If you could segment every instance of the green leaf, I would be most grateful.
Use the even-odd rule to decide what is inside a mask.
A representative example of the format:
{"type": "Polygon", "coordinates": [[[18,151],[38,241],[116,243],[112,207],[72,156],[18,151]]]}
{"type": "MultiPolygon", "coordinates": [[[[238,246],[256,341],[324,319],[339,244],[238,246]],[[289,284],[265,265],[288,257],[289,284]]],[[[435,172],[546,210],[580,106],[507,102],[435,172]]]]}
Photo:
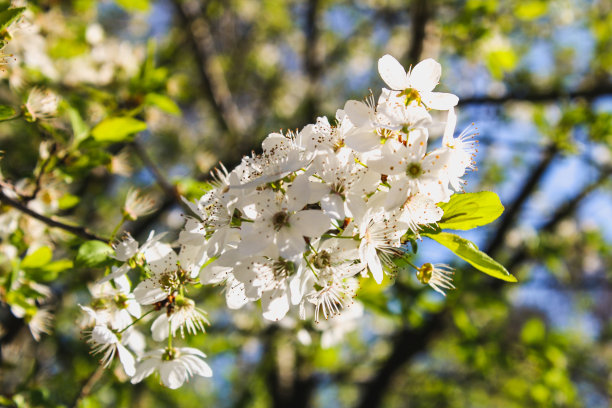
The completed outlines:
{"type": "Polygon", "coordinates": [[[467,230],[491,223],[499,217],[503,212],[504,208],[500,201],[498,196],[494,192],[484,191],[483,192],[458,194],[453,195],[448,203],[443,203],[440,207],[444,212],[442,219],[438,222],[438,226],[443,229],[467,230]]]}
{"type": "Polygon", "coordinates": [[[92,131],[92,135],[95,140],[99,142],[120,142],[130,140],[132,135],[147,129],[146,123],[130,117],[116,117],[107,119],[98,124],[92,131]]]}
{"type": "Polygon", "coordinates": [[[521,331],[521,339],[524,343],[533,345],[544,342],[546,334],[546,328],[543,322],[536,318],[532,318],[525,323],[521,331]]]}
{"type": "Polygon", "coordinates": [[[100,267],[108,265],[113,259],[109,257],[113,253],[113,249],[106,243],[92,240],[84,243],[80,246],[76,256],[74,264],[78,267],[100,267]]]}
{"type": "Polygon", "coordinates": [[[53,255],[51,249],[45,246],[39,248],[35,251],[24,258],[21,263],[21,269],[34,269],[43,267],[48,264],[51,260],[53,255]]]}
{"type": "Polygon", "coordinates": [[[37,282],[48,282],[57,279],[59,273],[72,268],[73,266],[73,261],[66,259],[62,259],[60,260],[51,262],[40,268],[32,269],[27,271],[27,276],[31,279],[37,282]]]}
{"type": "Polygon", "coordinates": [[[16,113],[15,109],[9,106],[4,105],[0,105],[0,122],[8,120],[13,118],[16,114],[16,113]]]}
{"type": "Polygon", "coordinates": [[[78,111],[74,108],[70,107],[68,110],[69,116],[73,131],[74,137],[73,142],[74,146],[78,146],[89,134],[89,129],[87,125],[82,118],[78,111]]]}
{"type": "Polygon", "coordinates": [[[526,1],[518,2],[517,6],[514,13],[515,16],[522,20],[529,21],[534,20],[545,15],[548,10],[548,4],[546,1],[538,0],[528,0],[526,1]]]}
{"type": "Polygon", "coordinates": [[[36,306],[29,302],[24,294],[18,291],[10,291],[6,296],[6,303],[12,306],[17,306],[25,310],[26,315],[31,315],[35,314],[37,310],[36,306]]]}
{"type": "Polygon", "coordinates": [[[121,7],[127,11],[148,11],[150,6],[149,0],[116,0],[116,3],[121,7]]]}
{"type": "Polygon", "coordinates": [[[26,9],[23,6],[18,8],[13,8],[5,10],[0,13],[0,31],[6,30],[10,24],[17,20],[26,9]]]}
{"type": "Polygon", "coordinates": [[[68,193],[64,195],[59,199],[58,204],[60,210],[66,210],[71,208],[78,204],[80,200],[77,196],[68,193]]]}
{"type": "Polygon", "coordinates": [[[479,250],[477,246],[472,242],[457,235],[445,232],[435,234],[421,234],[432,239],[451,250],[455,255],[469,263],[477,269],[496,278],[510,282],[517,282],[516,278],[512,275],[500,264],[483,252],[479,250]]]}
{"type": "Polygon", "coordinates": [[[148,93],[145,100],[146,104],[154,106],[158,108],[167,113],[177,116],[181,116],[181,111],[177,104],[170,98],[164,95],[155,93],[148,93]]]}

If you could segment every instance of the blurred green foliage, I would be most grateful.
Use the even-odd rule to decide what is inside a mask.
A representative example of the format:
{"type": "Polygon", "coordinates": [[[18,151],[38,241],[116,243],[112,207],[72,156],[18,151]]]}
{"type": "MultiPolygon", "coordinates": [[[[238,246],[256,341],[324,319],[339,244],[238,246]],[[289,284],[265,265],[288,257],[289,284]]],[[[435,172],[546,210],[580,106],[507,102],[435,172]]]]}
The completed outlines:
{"type": "MultiPolygon", "coordinates": [[[[612,401],[612,322],[610,173],[612,150],[612,5],[609,1],[380,0],[206,0],[70,1],[30,0],[25,9],[1,7],[0,35],[8,44],[7,66],[0,74],[0,140],[2,180],[17,187],[24,203],[40,213],[84,230],[76,235],[44,224],[18,212],[4,201],[0,209],[0,340],[1,346],[0,405],[22,407],[148,407],[152,406],[279,407],[434,407],[607,407],[612,401]],[[140,240],[153,228],[176,234],[184,212],[173,196],[174,190],[192,200],[211,187],[208,172],[222,160],[230,170],[271,131],[299,128],[325,115],[331,119],[348,98],[360,99],[383,84],[376,73],[376,60],[390,52],[407,66],[433,56],[445,67],[440,87],[460,95],[459,121],[477,123],[480,133],[479,172],[469,175],[469,189],[498,191],[507,212],[501,219],[467,237],[508,268],[520,282],[500,285],[464,263],[456,265],[455,290],[444,299],[423,287],[406,267],[380,285],[364,279],[357,299],[367,312],[334,346],[322,347],[324,333],[313,323],[297,321],[286,326],[267,326],[253,310],[228,311],[219,288],[199,287],[195,294],[214,323],[207,333],[188,340],[206,353],[216,375],[211,379],[198,378],[176,392],[163,388],[154,377],[132,386],[118,366],[100,373],[78,329],[79,305],[90,302],[87,286],[113,265],[108,244],[86,235],[90,233],[106,241],[123,221],[122,207],[127,190],[136,185],[157,199],[157,212],[122,226],[140,240]],[[57,117],[47,122],[26,117],[28,91],[35,87],[46,88],[61,96],[57,117]],[[27,326],[41,309],[54,313],[53,333],[34,341],[27,326]],[[151,169],[151,162],[166,179],[170,190],[151,169]],[[11,36],[11,24],[22,24],[11,36]]],[[[438,245],[418,250],[446,260],[438,245]]],[[[472,265],[490,261],[466,254],[472,265]]]]}

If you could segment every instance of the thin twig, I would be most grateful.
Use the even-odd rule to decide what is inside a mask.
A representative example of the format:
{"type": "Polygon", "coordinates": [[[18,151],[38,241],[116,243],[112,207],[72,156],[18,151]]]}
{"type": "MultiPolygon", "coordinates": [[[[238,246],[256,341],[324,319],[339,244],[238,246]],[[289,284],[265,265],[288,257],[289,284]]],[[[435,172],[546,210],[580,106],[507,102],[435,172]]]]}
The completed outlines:
{"type": "Polygon", "coordinates": [[[413,1],[411,9],[411,27],[412,37],[408,57],[411,64],[415,64],[419,62],[423,51],[426,34],[425,29],[430,16],[429,3],[427,0],[420,0],[418,1],[413,1]]]}
{"type": "Polygon", "coordinates": [[[98,365],[96,369],[92,373],[85,381],[71,406],[72,408],[76,408],[81,400],[90,394],[93,389],[94,385],[98,382],[104,373],[104,365],[98,365]]]}
{"type": "Polygon", "coordinates": [[[143,163],[149,172],[151,172],[157,183],[164,192],[167,197],[171,198],[171,201],[181,206],[185,211],[192,212],[184,202],[176,186],[168,181],[159,168],[149,156],[145,149],[138,141],[134,141],[131,145],[134,151],[143,163]]]}
{"type": "Polygon", "coordinates": [[[554,144],[550,144],[545,149],[540,160],[530,173],[530,175],[524,182],[519,192],[513,201],[507,208],[501,221],[497,228],[495,233],[486,247],[485,252],[493,257],[500,250],[508,232],[523,208],[523,205],[536,189],[540,181],[552,163],[558,152],[558,148],[554,144]]]}
{"type": "Polygon", "coordinates": [[[51,161],[55,148],[54,144],[51,152],[49,152],[49,157],[44,160],[40,168],[36,177],[34,190],[30,194],[26,195],[22,195],[23,201],[27,203],[32,200],[37,196],[40,191],[42,182],[42,178],[46,172],[47,167],[51,161]]]}
{"type": "Polygon", "coordinates": [[[29,208],[23,203],[7,196],[0,189],[0,201],[7,205],[8,205],[27,215],[40,221],[51,227],[59,228],[78,236],[90,240],[96,240],[106,242],[108,242],[108,239],[99,236],[90,232],[84,227],[64,223],[38,213],[29,208]]]}
{"type": "Polygon", "coordinates": [[[467,105],[490,104],[492,105],[501,104],[512,101],[544,102],[578,98],[593,99],[612,94],[612,85],[608,84],[603,84],[595,87],[586,89],[569,91],[557,90],[548,92],[536,93],[509,93],[505,95],[497,97],[491,96],[478,96],[461,98],[458,105],[467,105]]]}
{"type": "Polygon", "coordinates": [[[200,75],[200,81],[204,91],[209,97],[216,119],[220,126],[228,132],[233,142],[237,142],[245,128],[243,117],[234,102],[222,68],[217,59],[213,36],[198,2],[191,1],[172,0],[182,24],[186,31],[194,54],[200,75]]]}

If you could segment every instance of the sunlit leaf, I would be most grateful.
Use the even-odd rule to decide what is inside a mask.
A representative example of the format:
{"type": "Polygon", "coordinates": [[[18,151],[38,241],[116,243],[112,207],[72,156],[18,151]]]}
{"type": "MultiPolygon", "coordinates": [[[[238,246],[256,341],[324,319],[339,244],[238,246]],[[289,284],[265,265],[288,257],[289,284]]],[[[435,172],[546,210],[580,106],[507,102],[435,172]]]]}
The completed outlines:
{"type": "Polygon", "coordinates": [[[150,7],[149,0],[116,0],[116,3],[127,11],[148,11],[150,7]]]}
{"type": "Polygon", "coordinates": [[[87,137],[89,133],[89,129],[87,125],[82,118],[77,110],[72,107],[68,109],[68,112],[71,124],[73,130],[74,138],[73,142],[75,146],[78,146],[82,140],[83,140],[87,137]]]}
{"type": "Polygon", "coordinates": [[[504,208],[495,192],[483,191],[483,192],[458,194],[453,195],[448,203],[444,203],[440,205],[444,212],[442,219],[438,222],[438,226],[443,229],[467,230],[491,223],[499,217],[503,212],[504,208]]]}
{"type": "Polygon", "coordinates": [[[3,121],[10,119],[14,117],[16,113],[15,109],[9,106],[4,105],[0,105],[0,122],[3,121]]]}
{"type": "Polygon", "coordinates": [[[92,135],[95,140],[101,142],[120,142],[130,140],[134,134],[146,130],[147,126],[145,122],[129,117],[116,117],[107,119],[98,124],[92,131],[92,135]]]}
{"type": "Polygon", "coordinates": [[[58,203],[59,209],[64,210],[70,209],[71,208],[78,204],[80,200],[79,197],[71,194],[65,194],[59,199],[58,203]]]}
{"type": "Polygon", "coordinates": [[[500,264],[479,249],[474,243],[459,236],[451,233],[442,232],[437,234],[421,234],[432,239],[451,250],[455,255],[469,263],[477,269],[496,278],[510,282],[517,282],[516,278],[512,275],[500,264]]]}
{"type": "Polygon", "coordinates": [[[19,7],[17,8],[13,8],[5,10],[0,13],[0,31],[6,30],[8,26],[17,20],[26,9],[23,7],[19,7]]]}
{"type": "Polygon", "coordinates": [[[149,93],[146,97],[146,103],[156,107],[167,113],[177,116],[181,116],[181,111],[177,104],[170,98],[164,95],[155,93],[149,93]]]}
{"type": "Polygon", "coordinates": [[[39,268],[31,269],[27,271],[27,276],[31,279],[35,281],[41,282],[48,282],[57,279],[59,273],[63,272],[73,267],[73,261],[66,259],[50,262],[39,268]]]}
{"type": "Polygon", "coordinates": [[[107,265],[111,260],[110,255],[113,254],[113,250],[107,243],[92,240],[84,243],[80,246],[75,259],[75,266],[80,267],[99,267],[107,265]]]}
{"type": "Polygon", "coordinates": [[[44,266],[51,261],[53,255],[51,249],[45,246],[39,248],[35,251],[24,258],[21,263],[21,268],[26,269],[30,269],[39,268],[44,266]]]}

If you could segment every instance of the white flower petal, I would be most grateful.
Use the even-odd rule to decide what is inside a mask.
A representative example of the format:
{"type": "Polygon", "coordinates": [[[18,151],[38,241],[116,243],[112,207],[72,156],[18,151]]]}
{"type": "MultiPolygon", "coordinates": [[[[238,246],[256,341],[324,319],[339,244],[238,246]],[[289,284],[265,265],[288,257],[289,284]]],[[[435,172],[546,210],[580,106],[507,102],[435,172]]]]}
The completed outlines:
{"type": "Polygon", "coordinates": [[[448,110],[457,105],[459,100],[459,99],[456,95],[448,93],[435,92],[431,92],[425,93],[421,93],[422,100],[425,105],[432,109],[439,110],[448,110]]]}
{"type": "Polygon", "coordinates": [[[324,212],[328,215],[334,219],[339,220],[343,220],[345,217],[344,206],[344,202],[341,196],[337,194],[333,193],[324,196],[321,200],[321,207],[324,212]]]}
{"type": "Polygon", "coordinates": [[[100,344],[114,344],[119,342],[115,334],[105,326],[99,325],[92,330],[92,339],[95,343],[100,344]]]}
{"type": "Polygon", "coordinates": [[[299,231],[299,236],[316,237],[322,234],[330,228],[330,221],[329,217],[319,210],[305,210],[297,213],[290,218],[291,229],[299,231]]]}
{"type": "Polygon", "coordinates": [[[179,360],[174,360],[170,361],[163,361],[159,369],[160,374],[160,378],[163,384],[170,389],[174,389],[178,388],[186,381],[187,377],[187,373],[183,363],[179,360]]]}
{"type": "Polygon", "coordinates": [[[162,313],[155,320],[151,326],[152,335],[153,341],[163,341],[168,337],[169,333],[169,322],[166,313],[162,313]]]}
{"type": "Polygon", "coordinates": [[[238,309],[242,307],[249,302],[250,299],[247,296],[245,290],[245,284],[234,279],[233,278],[232,282],[227,282],[225,292],[227,306],[231,309],[238,309]]]}
{"type": "Polygon", "coordinates": [[[157,367],[159,363],[159,359],[151,358],[144,360],[137,365],[135,372],[131,379],[131,383],[134,384],[141,382],[145,378],[153,373],[157,367]]]}
{"type": "Polygon", "coordinates": [[[163,300],[167,298],[167,293],[160,288],[156,286],[155,281],[151,279],[146,279],[138,284],[133,293],[137,301],[142,305],[147,305],[155,303],[163,300]]]}
{"type": "Polygon", "coordinates": [[[448,114],[445,128],[443,138],[443,144],[446,145],[451,142],[452,142],[457,121],[457,117],[454,108],[449,108],[448,114]]]}
{"type": "Polygon", "coordinates": [[[383,279],[383,272],[382,265],[378,256],[375,248],[371,246],[367,246],[364,254],[365,256],[365,260],[372,275],[376,282],[376,283],[380,284],[383,279]]]}
{"type": "Polygon", "coordinates": [[[380,146],[380,136],[376,132],[374,128],[366,127],[362,128],[357,128],[347,134],[345,140],[345,144],[349,147],[353,149],[358,152],[367,152],[372,150],[380,146]]]}
{"type": "Polygon", "coordinates": [[[409,76],[410,86],[420,92],[431,92],[439,82],[441,75],[441,65],[433,59],[429,58],[418,63],[412,70],[409,76]]]}
{"type": "Polygon", "coordinates": [[[167,244],[156,242],[144,251],[144,255],[148,265],[153,273],[160,274],[170,271],[176,270],[177,268],[178,257],[172,248],[167,244]]]}
{"type": "Polygon", "coordinates": [[[288,211],[298,211],[302,209],[308,203],[310,194],[310,183],[307,177],[303,176],[301,177],[297,176],[291,184],[287,189],[288,211]]]}
{"type": "Polygon", "coordinates": [[[386,84],[393,90],[402,90],[409,88],[410,84],[408,80],[406,72],[402,65],[391,55],[387,54],[380,58],[378,62],[378,70],[381,77],[386,84]]]}
{"type": "MultiPolygon", "coordinates": [[[[284,258],[289,259],[297,258],[304,252],[306,244],[303,237],[302,232],[299,228],[293,226],[290,228],[283,228],[278,232],[276,241],[280,255],[284,258]]],[[[311,211],[319,211],[317,210],[308,210],[311,211]]],[[[328,222],[329,224],[329,217],[328,222]]]]}
{"type": "Polygon", "coordinates": [[[111,279],[115,279],[125,275],[131,269],[129,265],[127,263],[118,268],[113,266],[112,268],[112,272],[101,279],[96,283],[98,284],[102,284],[111,280],[111,279]]]}
{"type": "Polygon", "coordinates": [[[277,321],[283,318],[287,313],[289,309],[289,300],[286,291],[282,290],[278,290],[273,292],[265,292],[262,296],[261,303],[264,311],[263,316],[266,320],[277,321]]]}
{"type": "Polygon", "coordinates": [[[350,100],[345,103],[344,110],[352,124],[358,127],[364,126],[370,123],[370,109],[365,103],[358,101],[350,100]]]}
{"type": "Polygon", "coordinates": [[[133,356],[122,344],[118,344],[117,349],[120,361],[126,374],[131,377],[135,374],[135,361],[133,356]]]}
{"type": "Polygon", "coordinates": [[[213,373],[211,368],[206,362],[199,358],[191,355],[183,355],[180,360],[183,361],[192,375],[199,375],[205,377],[212,377],[213,373]]]}

